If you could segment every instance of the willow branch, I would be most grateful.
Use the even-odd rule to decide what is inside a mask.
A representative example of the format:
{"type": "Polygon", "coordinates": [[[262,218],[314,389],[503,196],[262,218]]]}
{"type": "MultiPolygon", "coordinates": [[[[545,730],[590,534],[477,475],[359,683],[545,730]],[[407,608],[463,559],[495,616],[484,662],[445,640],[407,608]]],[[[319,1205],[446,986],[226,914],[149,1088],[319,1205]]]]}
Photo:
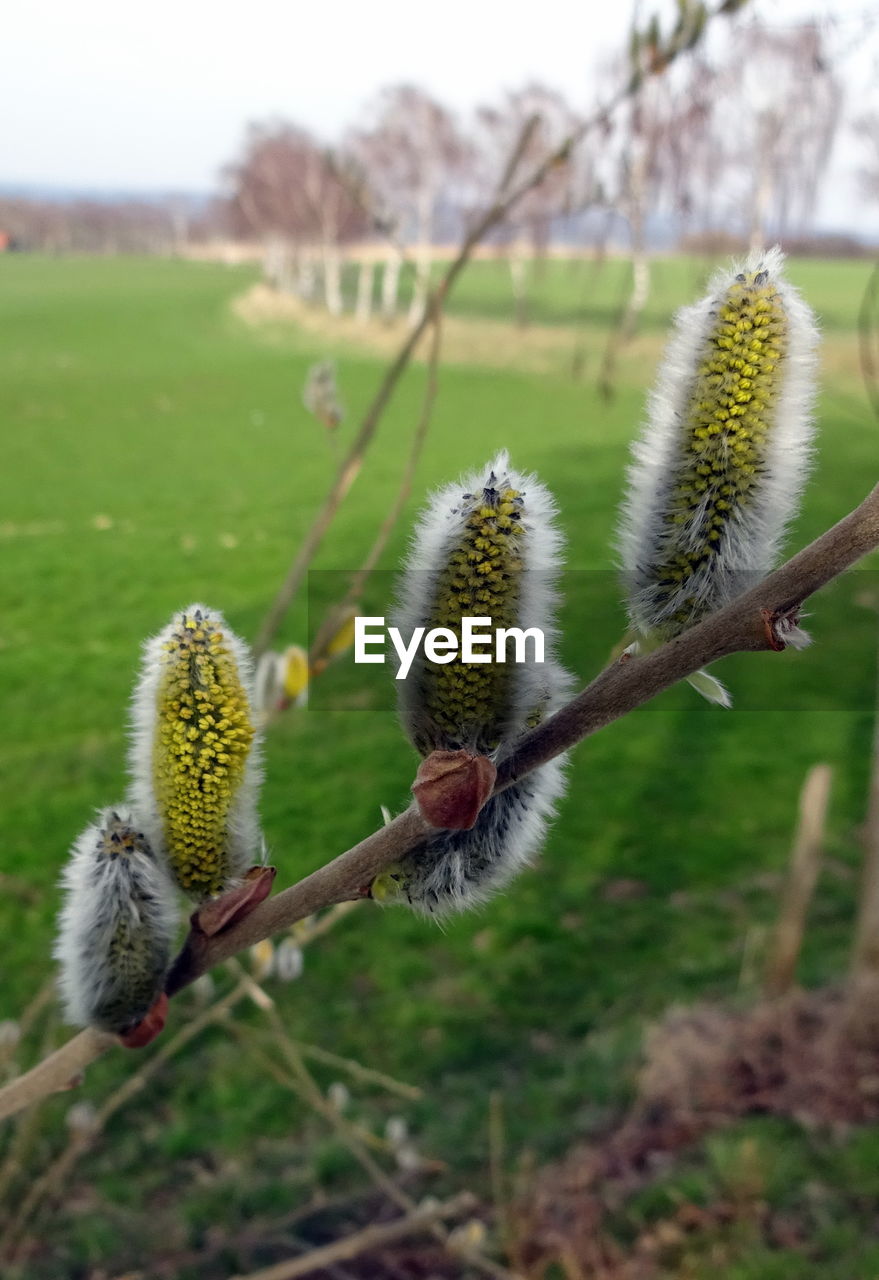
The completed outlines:
{"type": "MultiPolygon", "coordinates": [[[[613,662],[569,704],[522,738],[515,751],[499,766],[496,792],[713,661],[736,652],[757,652],[775,649],[767,620],[793,615],[803,602],[879,545],[879,485],[857,508],[756,586],[713,615],[650,654],[613,662]]],[[[259,904],[248,916],[210,938],[193,928],[169,973],[166,989],[171,996],[221,962],[326,907],[367,897],[369,883],[381,872],[425,841],[432,831],[413,804],[398,817],[298,883],[259,904]]],[[[20,1078],[0,1090],[0,1120],[62,1087],[113,1044],[114,1038],[87,1029],[20,1078]]]]}
{"type": "Polygon", "coordinates": [[[414,477],[429,430],[438,389],[438,372],[442,329],[441,312],[436,312],[433,321],[433,330],[421,411],[396,496],[361,566],[354,575],[344,599],[329,611],[319,628],[311,649],[309,666],[312,673],[327,661],[326,650],[345,618],[347,611],[359,602],[366,583],[377,565],[391,535],[399,520],[411,493],[414,477]]]}
{"type": "Polygon", "coordinates": [[[245,1276],[238,1276],[234,1280],[291,1280],[326,1268],[335,1263],[357,1257],[368,1251],[387,1246],[425,1229],[445,1219],[458,1217],[473,1210],[476,1205],[475,1197],[470,1192],[465,1192],[444,1203],[429,1202],[386,1224],[370,1226],[352,1235],[313,1250],[298,1258],[282,1262],[245,1276]]]}

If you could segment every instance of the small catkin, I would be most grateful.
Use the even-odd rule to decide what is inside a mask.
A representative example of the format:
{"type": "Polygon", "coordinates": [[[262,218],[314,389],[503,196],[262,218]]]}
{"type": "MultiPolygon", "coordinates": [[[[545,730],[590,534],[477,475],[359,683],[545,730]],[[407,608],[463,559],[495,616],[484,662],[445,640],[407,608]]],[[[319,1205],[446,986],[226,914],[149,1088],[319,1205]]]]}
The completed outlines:
{"type": "Polygon", "coordinates": [[[248,650],[229,628],[220,613],[197,604],[177,614],[168,627],[145,645],[142,673],[133,703],[132,793],[151,840],[164,857],[177,884],[195,900],[204,901],[235,885],[249,866],[263,854],[256,803],[260,776],[252,683],[252,664],[248,650]]]}
{"type": "MultiPolygon", "coordinates": [[[[716,276],[704,300],[680,312],[650,401],[648,423],[635,449],[623,511],[620,543],[631,623],[645,649],[665,641],[731,601],[773,568],[787,526],[794,515],[810,462],[817,334],[812,312],[782,276],[783,254],[776,248],[750,257],[742,267],[716,276]]],[[[711,677],[699,672],[693,683],[715,701],[726,702],[726,691],[711,677]]],[[[794,629],[785,637],[794,644],[806,638],[794,629]]]]}
{"type": "Polygon", "coordinates": [[[335,367],[332,361],[325,360],[316,363],[309,368],[303,391],[303,403],[305,408],[330,430],[337,428],[345,417],[338,390],[335,367]]]}
{"type": "MultiPolygon", "coordinates": [[[[407,643],[417,627],[445,629],[460,648],[463,617],[482,618],[478,631],[492,634],[489,662],[431,662],[420,648],[407,677],[398,683],[401,721],[412,743],[424,757],[436,750],[465,750],[489,756],[496,765],[510,754],[521,735],[559,707],[569,690],[569,679],[555,659],[556,580],[561,567],[562,546],[552,498],[535,477],[514,472],[503,452],[484,470],[438,492],[415,530],[395,621],[407,643]],[[510,642],[503,663],[496,660],[493,636],[498,628],[540,629],[544,638],[544,662],[536,662],[533,638],[525,642],[525,661],[517,662],[510,642]]],[[[563,763],[556,759],[486,802],[471,830],[442,832],[373,883],[373,896],[382,901],[404,901],[425,914],[440,915],[486,900],[534,857],[564,785],[563,763]]]]}
{"type": "Polygon", "coordinates": [[[144,835],[136,816],[125,807],[104,810],[76,841],[61,880],[66,897],[60,916],[55,955],[60,964],[60,989],[67,1019],[74,1025],[93,1026],[119,1035],[128,1031],[143,1019],[161,993],[169,964],[177,917],[175,889],[144,835]]]}

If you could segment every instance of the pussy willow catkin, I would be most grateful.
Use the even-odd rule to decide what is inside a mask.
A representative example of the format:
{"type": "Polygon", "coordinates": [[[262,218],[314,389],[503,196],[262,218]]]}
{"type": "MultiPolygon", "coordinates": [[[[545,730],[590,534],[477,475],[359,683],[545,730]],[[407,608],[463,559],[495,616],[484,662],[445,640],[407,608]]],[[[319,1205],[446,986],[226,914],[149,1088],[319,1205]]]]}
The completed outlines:
{"type": "Polygon", "coordinates": [[[622,516],[621,547],[631,624],[647,646],[666,640],[729,602],[772,569],[789,520],[794,515],[809,465],[817,333],[812,312],[782,276],[783,256],[778,248],[751,256],[741,268],[716,275],[705,299],[680,312],[649,403],[648,423],[635,449],[622,516]]]}
{"type": "MultiPolygon", "coordinates": [[[[404,729],[419,752],[462,749],[490,756],[497,764],[509,754],[522,734],[561,705],[569,680],[554,658],[556,582],[563,558],[552,497],[535,477],[514,472],[504,452],[480,472],[438,492],[416,528],[403,580],[395,623],[407,640],[416,627],[445,628],[460,644],[463,617],[487,619],[479,628],[494,635],[497,628],[541,629],[545,641],[544,663],[535,662],[533,642],[525,644],[526,661],[517,662],[509,649],[504,662],[497,662],[492,647],[489,662],[431,662],[420,649],[407,678],[400,683],[399,706],[404,729]]],[[[487,802],[472,830],[443,833],[376,880],[372,893],[380,900],[401,900],[428,914],[443,914],[488,898],[535,855],[563,785],[562,763],[556,759],[487,802]]]]}
{"type": "Polygon", "coordinates": [[[60,988],[67,1019],[75,1025],[90,1025],[121,1035],[143,1020],[161,992],[169,963],[176,922],[176,891],[131,811],[121,807],[103,811],[76,841],[61,880],[65,896],[54,953],[60,964],[60,988]]]}
{"type": "Polygon", "coordinates": [[[260,776],[253,707],[251,658],[245,646],[231,631],[220,613],[194,604],[177,615],[165,630],[145,644],[142,673],[133,706],[132,795],[150,836],[179,886],[194,899],[204,900],[235,884],[262,851],[256,802],[260,776]]]}

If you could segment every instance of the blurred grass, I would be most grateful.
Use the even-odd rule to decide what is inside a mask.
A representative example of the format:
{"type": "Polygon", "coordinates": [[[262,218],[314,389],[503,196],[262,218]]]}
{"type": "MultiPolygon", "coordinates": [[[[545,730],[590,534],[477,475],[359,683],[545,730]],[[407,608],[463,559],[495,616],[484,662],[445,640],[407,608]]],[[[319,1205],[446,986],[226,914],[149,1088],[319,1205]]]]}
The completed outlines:
{"type": "MultiPolygon", "coordinates": [[[[427,1097],[406,1112],[426,1151],[450,1163],[450,1180],[485,1179],[489,1090],[507,1097],[508,1151],[545,1160],[608,1119],[632,1085],[639,1024],[672,1001],[749,994],[740,981],[746,939],[775,918],[766,875],[784,869],[801,778],[817,759],[836,768],[828,844],[834,870],[822,880],[802,963],[803,981],[814,984],[840,976],[849,946],[874,703],[876,615],[855,602],[876,580],[863,570],[815,600],[809,625],[820,642],[801,655],[747,657],[722,664],[741,709],[724,715],[680,688],[580,746],[571,765],[571,786],[539,867],[521,878],[504,898],[440,931],[403,913],[365,905],[308,953],[304,980],[275,994],[294,1034],[424,1086],[427,1097]],[[637,896],[617,901],[609,881],[637,880],[637,896]]],[[[57,876],[70,843],[96,807],[117,800],[123,791],[127,702],[142,638],[195,598],[222,608],[237,631],[251,637],[334,471],[334,444],[300,406],[306,367],[324,348],[289,328],[268,341],[232,317],[228,303],[255,280],[253,270],[173,261],[6,258],[0,259],[0,557],[0,855],[3,955],[0,1018],[14,1016],[50,973],[57,876]]],[[[517,465],[537,471],[558,496],[573,569],[564,610],[566,660],[585,680],[603,663],[623,624],[611,578],[611,539],[629,444],[653,370],[642,364],[609,404],[571,377],[458,365],[443,368],[435,418],[407,514],[383,561],[395,566],[424,491],[508,446],[517,465]]],[[[108,1212],[139,1206],[179,1188],[189,1162],[245,1161],[252,1141],[288,1143],[304,1122],[293,1098],[248,1065],[236,1040],[211,1031],[153,1084],[81,1166],[108,1212]]],[[[264,808],[266,834],[282,883],[292,881],[360,838],[405,800],[414,762],[391,713],[312,710],[290,715],[271,730],[264,808]]],[[[876,478],[875,428],[858,382],[836,371],[822,385],[818,461],[791,544],[799,546],[853,506],[876,478]]],[[[419,409],[425,370],[408,372],[363,471],[315,563],[320,570],[356,567],[393,495],[419,409]]],[[[534,320],[563,324],[585,319],[601,334],[624,293],[624,265],[551,262],[535,289],[534,320]]],[[[867,263],[794,263],[791,273],[839,344],[851,344],[867,263]]],[[[503,263],[475,263],[454,294],[451,312],[472,318],[508,316],[511,306],[503,263]]],[[[704,277],[705,263],[667,258],[657,264],[645,326],[658,332],[704,277]]],[[[382,362],[347,346],[337,351],[348,438],[381,377],[382,362]]],[[[99,1218],[83,1213],[61,1224],[71,1256],[102,1257],[99,1218]]],[[[78,1096],[99,1099],[132,1068],[132,1058],[117,1053],[92,1069],[78,1096]]],[[[350,1179],[350,1165],[329,1142],[325,1182],[350,1179]]],[[[70,1098],[44,1104],[46,1151],[70,1098]]],[[[304,639],[305,601],[289,617],[284,639],[304,639]]],[[[843,1201],[858,1179],[841,1160],[833,1166],[843,1201]]],[[[187,1016],[180,1001],[171,1028],[187,1016]]]]}

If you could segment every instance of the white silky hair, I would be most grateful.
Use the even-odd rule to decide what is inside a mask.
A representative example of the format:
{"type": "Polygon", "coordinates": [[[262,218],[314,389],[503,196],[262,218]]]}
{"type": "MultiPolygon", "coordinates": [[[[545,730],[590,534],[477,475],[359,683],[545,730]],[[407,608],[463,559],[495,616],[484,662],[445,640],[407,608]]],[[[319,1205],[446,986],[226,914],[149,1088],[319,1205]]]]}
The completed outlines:
{"type": "MultiPolygon", "coordinates": [[[[522,565],[514,625],[522,629],[540,627],[545,637],[544,664],[534,663],[532,646],[526,646],[527,662],[512,664],[510,703],[500,729],[500,743],[491,758],[498,764],[511,754],[536,711],[543,718],[558,710],[569,698],[574,681],[557,661],[558,628],[555,619],[559,596],[557,582],[563,563],[563,538],[556,525],[557,507],[551,494],[534,475],[513,471],[504,450],[482,469],[436,491],[415,529],[403,575],[394,622],[407,640],[417,626],[428,625],[438,583],[449,557],[463,536],[474,500],[488,487],[511,488],[522,494],[521,535],[515,546],[522,565]]],[[[407,902],[418,913],[436,919],[486,902],[536,857],[565,786],[565,755],[542,765],[486,802],[472,829],[439,833],[400,863],[396,901],[407,902]]],[[[421,652],[408,677],[400,683],[399,710],[406,733],[414,743],[425,731],[420,673],[425,660],[421,652]]],[[[466,744],[469,732],[464,724],[454,744],[434,724],[427,732],[439,747],[466,744]]]]}
{"type": "MultiPolygon", "coordinates": [[[[621,516],[619,546],[633,627],[645,637],[662,628],[681,606],[681,598],[695,599],[700,614],[718,609],[766,575],[776,562],[780,546],[797,506],[811,464],[818,331],[811,309],[781,274],[785,257],[779,247],[751,254],[744,263],[716,273],[705,298],[677,313],[674,332],[661,363],[658,380],[648,400],[648,422],[635,446],[621,516]],[[726,522],[716,554],[682,584],[681,597],[671,594],[659,599],[648,568],[660,554],[687,549],[699,520],[670,529],[665,520],[668,500],[688,456],[682,443],[693,385],[725,295],[740,272],[767,271],[787,320],[786,348],[777,370],[778,383],[770,410],[772,417],[764,442],[758,483],[726,522]]],[[[785,635],[790,644],[804,643],[808,638],[794,630],[785,635]]]]}
{"type": "Polygon", "coordinates": [[[95,1025],[118,1034],[141,1021],[160,993],[169,963],[178,917],[176,889],[150,848],[136,814],[124,805],[102,810],[75,842],[61,878],[64,896],[53,953],[60,966],[59,987],[67,1021],[78,1026],[95,1025]],[[133,842],[130,850],[111,856],[115,839],[133,842]],[[113,950],[121,928],[127,945],[113,950]]]}
{"type": "MultiPolygon", "coordinates": [[[[558,577],[563,566],[564,540],[556,524],[557,507],[551,494],[535,475],[512,470],[506,450],[500,452],[485,466],[434,492],[415,526],[394,607],[393,622],[407,643],[417,627],[428,625],[439,580],[466,527],[474,499],[488,487],[508,487],[524,495],[521,517],[522,535],[515,547],[522,562],[515,625],[523,630],[537,626],[544,634],[544,664],[535,663],[532,642],[526,643],[526,662],[510,664],[516,674],[510,688],[511,698],[501,730],[502,740],[522,732],[534,708],[551,695],[549,671],[560,671],[554,659],[559,636],[554,617],[558,606],[558,577]]],[[[425,722],[423,675],[427,661],[420,647],[407,678],[398,683],[398,709],[406,732],[413,742],[421,735],[425,722]]],[[[435,726],[428,727],[428,737],[441,740],[443,733],[435,726]]],[[[466,741],[467,725],[461,725],[460,738],[466,741]]]]}
{"type": "MultiPolygon", "coordinates": [[[[486,801],[472,829],[439,833],[402,862],[403,878],[401,896],[418,914],[437,919],[485,903],[535,860],[545,840],[547,828],[566,789],[566,752],[542,765],[486,801]]],[[[567,673],[557,667],[554,694],[546,709],[549,715],[565,703],[573,683],[567,673]]],[[[509,752],[516,743],[506,744],[509,752]]]]}
{"type": "Polygon", "coordinates": [[[202,604],[195,603],[176,614],[168,625],[144,643],[140,674],[132,696],[129,762],[131,802],[141,816],[143,827],[154,851],[170,868],[163,818],[156,793],[154,756],[161,684],[171,658],[164,646],[179,632],[187,618],[200,614],[205,626],[222,631],[224,644],[232,655],[247,702],[254,735],[241,780],[231,800],[227,817],[224,848],[227,871],[226,889],[235,886],[254,862],[265,862],[266,854],[258,813],[258,799],[262,776],[262,741],[259,729],[261,717],[257,714],[254,684],[254,665],[250,649],[229,627],[221,613],[202,604]]]}

